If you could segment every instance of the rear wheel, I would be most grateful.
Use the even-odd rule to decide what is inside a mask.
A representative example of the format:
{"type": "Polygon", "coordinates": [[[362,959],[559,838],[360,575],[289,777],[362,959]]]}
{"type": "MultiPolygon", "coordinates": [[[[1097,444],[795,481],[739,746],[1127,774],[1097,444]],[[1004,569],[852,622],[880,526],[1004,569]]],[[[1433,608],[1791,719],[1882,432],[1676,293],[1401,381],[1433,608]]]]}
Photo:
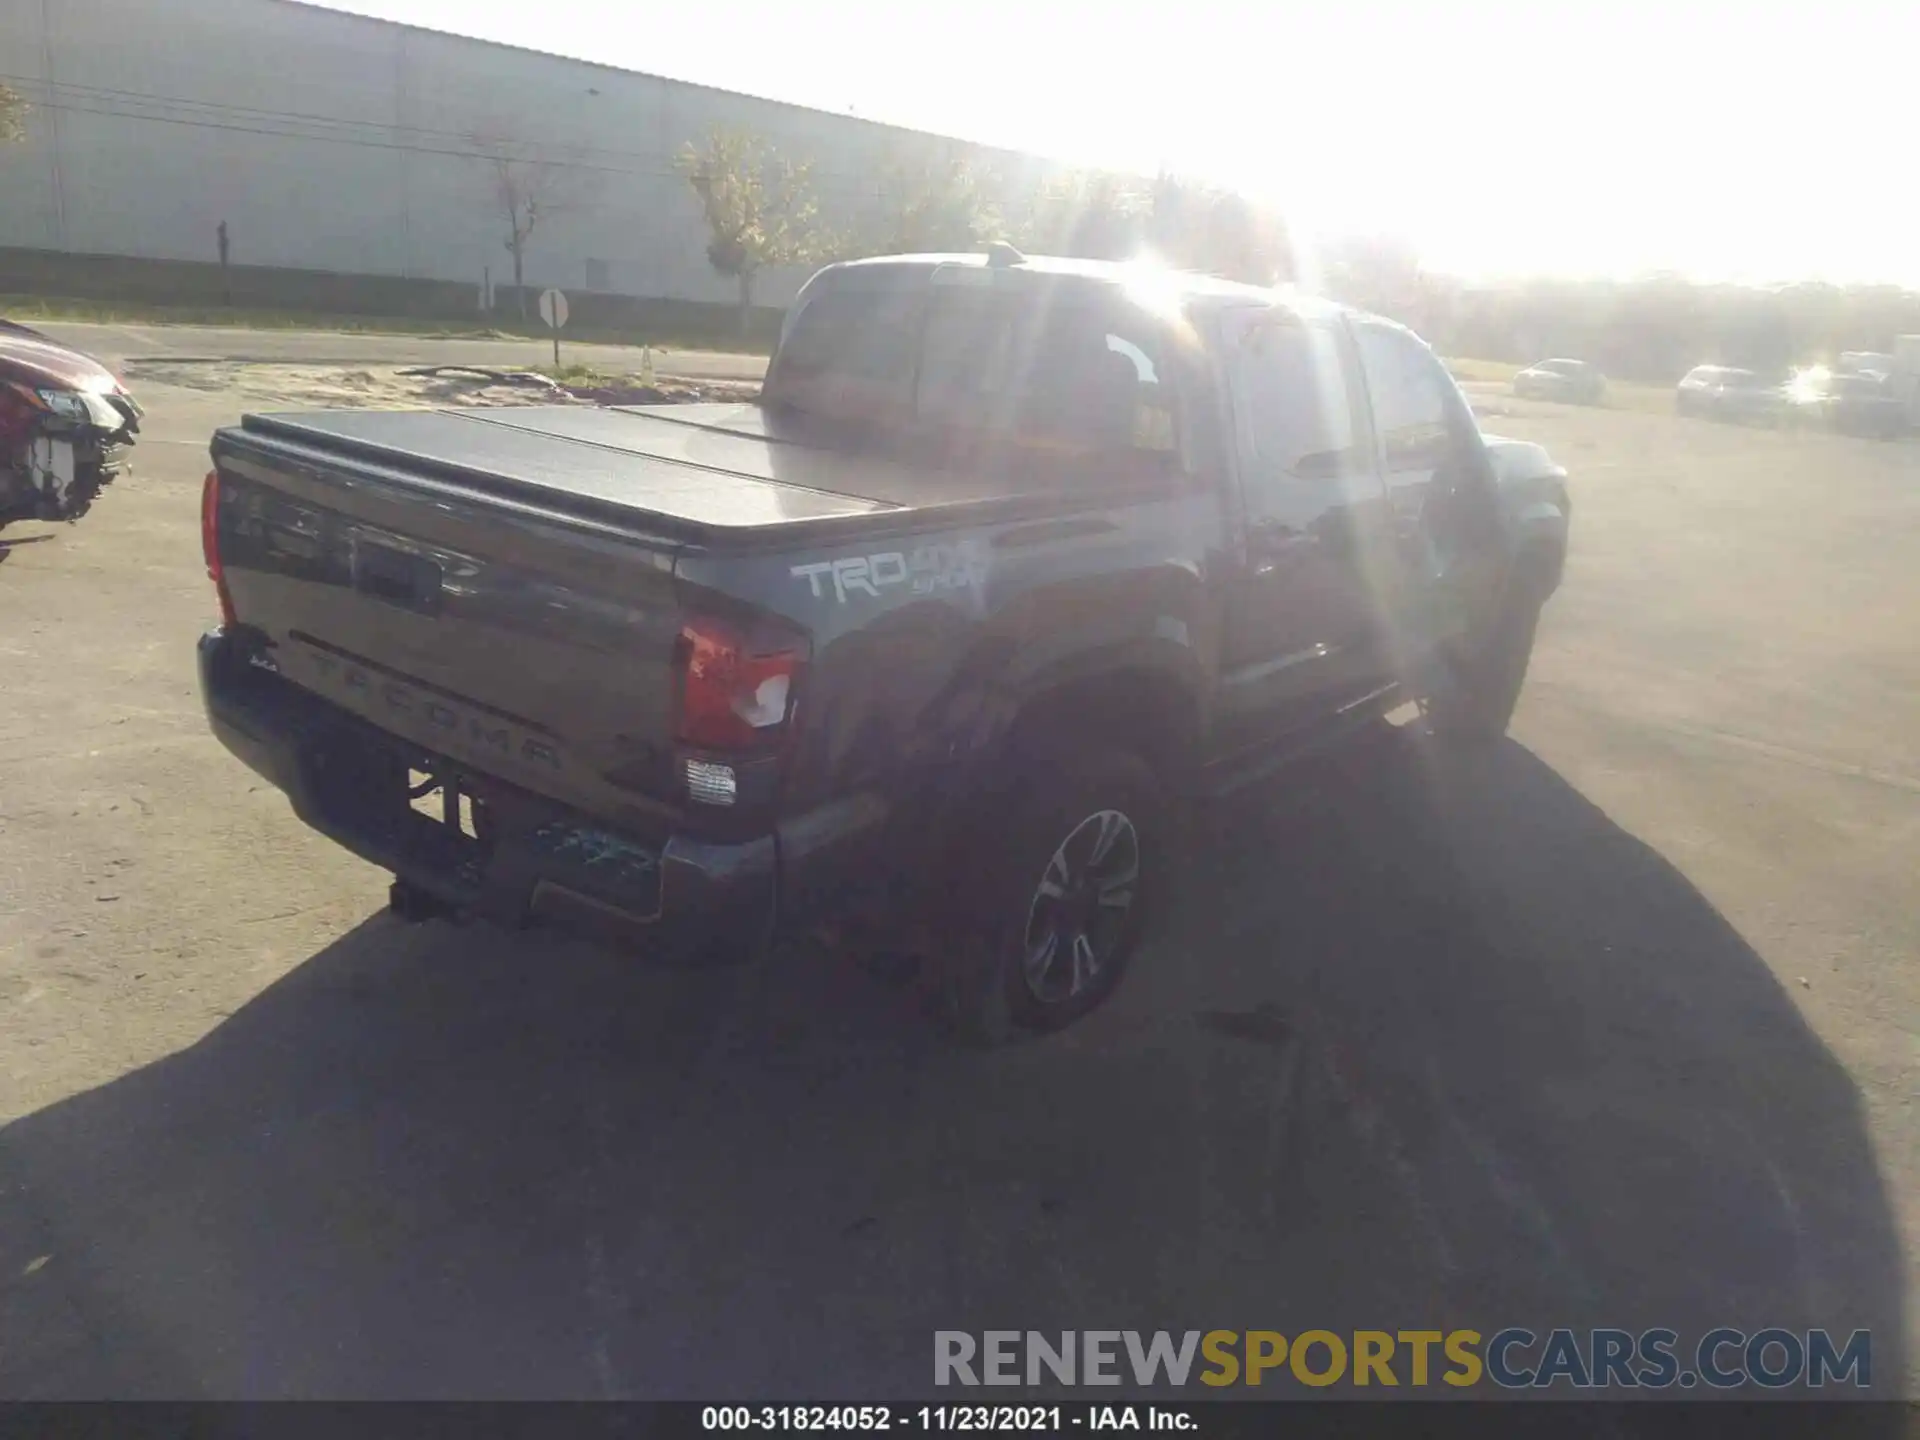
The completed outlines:
{"type": "Polygon", "coordinates": [[[438,919],[451,918],[451,911],[444,901],[404,879],[396,877],[389,886],[389,909],[397,918],[412,925],[438,919]]]}
{"type": "Polygon", "coordinates": [[[976,1046],[1003,1043],[1020,1033],[1061,1029],[1095,1009],[1113,993],[1142,932],[1148,900],[1159,879],[1163,806],[1153,773],[1139,757],[1118,749],[1095,749],[1078,755],[1060,749],[1025,760],[1017,768],[1017,787],[1001,814],[984,818],[964,853],[971,878],[957,941],[945,958],[947,1012],[957,1039],[976,1046]]]}

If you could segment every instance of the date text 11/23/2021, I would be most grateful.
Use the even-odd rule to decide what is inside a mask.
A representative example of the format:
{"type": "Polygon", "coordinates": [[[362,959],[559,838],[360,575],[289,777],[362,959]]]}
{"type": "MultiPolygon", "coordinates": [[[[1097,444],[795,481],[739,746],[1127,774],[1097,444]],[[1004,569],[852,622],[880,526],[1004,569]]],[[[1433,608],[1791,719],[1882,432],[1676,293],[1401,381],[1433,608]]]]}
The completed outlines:
{"type": "Polygon", "coordinates": [[[1184,1408],[1126,1404],[1104,1405],[1047,1405],[837,1406],[833,1405],[707,1406],[701,1410],[701,1428],[706,1431],[898,1431],[928,1433],[951,1432],[1026,1432],[1056,1434],[1069,1429],[1189,1432],[1198,1428],[1195,1418],[1184,1408]]]}

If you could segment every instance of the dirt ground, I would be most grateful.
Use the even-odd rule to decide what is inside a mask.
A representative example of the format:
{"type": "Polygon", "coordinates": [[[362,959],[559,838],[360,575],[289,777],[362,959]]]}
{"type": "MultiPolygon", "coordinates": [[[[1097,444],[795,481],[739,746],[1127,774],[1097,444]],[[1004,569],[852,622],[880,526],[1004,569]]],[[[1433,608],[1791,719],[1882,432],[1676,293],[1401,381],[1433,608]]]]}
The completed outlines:
{"type": "Polygon", "coordinates": [[[1300,772],[1220,817],[1136,970],[1110,1007],[1066,1035],[985,1057],[944,1047],[900,978],[800,947],[760,969],[659,973],[629,955],[549,936],[400,924],[383,912],[384,877],[314,835],[206,734],[194,687],[192,642],[214,613],[198,550],[197,499],[209,432],[286,382],[252,375],[206,390],[148,373],[138,469],[75,528],[11,527],[0,540],[0,1394],[12,1396],[911,1398],[929,1391],[934,1329],[1555,1327],[1871,1329],[1876,1390],[1914,1393],[1920,986],[1920,446],[1756,433],[1665,417],[1485,399],[1490,428],[1546,442],[1573,472],[1575,547],[1510,742],[1472,768],[1441,767],[1401,735],[1300,772]]]}

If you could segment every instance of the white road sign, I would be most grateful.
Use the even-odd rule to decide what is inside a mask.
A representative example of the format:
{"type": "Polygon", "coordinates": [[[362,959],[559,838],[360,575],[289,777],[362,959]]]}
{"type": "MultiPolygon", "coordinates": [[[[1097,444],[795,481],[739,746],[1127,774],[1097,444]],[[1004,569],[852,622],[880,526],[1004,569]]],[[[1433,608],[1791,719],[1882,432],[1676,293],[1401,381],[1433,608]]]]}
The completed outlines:
{"type": "Polygon", "coordinates": [[[543,321],[556,331],[564,327],[568,319],[569,309],[567,300],[563,293],[557,289],[549,288],[541,293],[538,304],[539,312],[543,321]]]}

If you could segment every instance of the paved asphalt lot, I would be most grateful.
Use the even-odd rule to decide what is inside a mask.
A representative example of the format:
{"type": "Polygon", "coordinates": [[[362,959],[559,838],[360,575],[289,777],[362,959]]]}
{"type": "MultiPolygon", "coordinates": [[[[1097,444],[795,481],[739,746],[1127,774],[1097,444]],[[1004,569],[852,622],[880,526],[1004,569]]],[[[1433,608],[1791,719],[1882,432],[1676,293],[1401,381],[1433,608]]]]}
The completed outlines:
{"type": "Polygon", "coordinates": [[[192,641],[213,611],[198,552],[196,503],[208,431],[234,414],[224,397],[152,388],[139,468],[75,528],[12,527],[0,546],[0,1395],[914,1397],[929,1391],[934,1329],[1554,1327],[1871,1327],[1877,1388],[1912,1393],[1920,1205],[1915,1020],[1920,1011],[1920,446],[1754,433],[1656,416],[1494,402],[1488,427],[1546,441],[1575,471],[1575,549],[1510,743],[1475,766],[1445,768],[1393,733],[1283,782],[1224,815],[1116,1002],[1069,1035],[982,1057],[942,1046],[905,979],[802,948],[759,970],[664,974],[583,942],[393,922],[380,875],[311,834],[204,733],[192,680],[192,641]]]}

